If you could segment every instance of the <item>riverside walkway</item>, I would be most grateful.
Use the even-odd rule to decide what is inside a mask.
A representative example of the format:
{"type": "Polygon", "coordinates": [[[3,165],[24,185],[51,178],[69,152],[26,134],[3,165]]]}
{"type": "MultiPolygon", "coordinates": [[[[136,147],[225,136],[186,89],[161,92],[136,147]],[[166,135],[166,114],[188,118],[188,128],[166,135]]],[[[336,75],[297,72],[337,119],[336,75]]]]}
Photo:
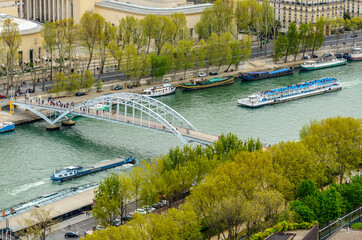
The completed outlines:
{"type": "Polygon", "coordinates": [[[210,144],[217,140],[218,136],[202,132],[198,130],[182,116],[170,107],[155,99],[142,95],[131,93],[116,93],[108,95],[86,100],[77,104],[73,103],[38,99],[26,100],[21,100],[11,101],[10,106],[13,105],[27,109],[33,112],[52,125],[60,121],[66,120],[73,116],[80,116],[109,121],[156,131],[175,135],[184,143],[196,142],[204,144],[210,144]],[[59,115],[53,120],[49,119],[41,110],[53,111],[59,115]]]}

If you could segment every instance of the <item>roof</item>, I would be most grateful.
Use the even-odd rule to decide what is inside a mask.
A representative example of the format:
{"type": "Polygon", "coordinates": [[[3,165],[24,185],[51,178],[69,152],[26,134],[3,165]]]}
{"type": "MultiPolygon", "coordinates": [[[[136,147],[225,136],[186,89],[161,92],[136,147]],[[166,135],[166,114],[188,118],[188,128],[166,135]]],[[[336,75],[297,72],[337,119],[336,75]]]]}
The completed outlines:
{"type": "Polygon", "coordinates": [[[290,240],[294,238],[295,234],[290,233],[276,232],[278,233],[274,233],[267,238],[265,239],[268,240],[290,240]]]}
{"type": "Polygon", "coordinates": [[[13,20],[13,22],[17,23],[20,31],[20,35],[26,35],[40,32],[42,26],[38,23],[24,19],[18,18],[15,17],[7,14],[1,13],[0,14],[0,32],[2,31],[3,27],[2,25],[5,20],[5,19],[9,19],[9,18],[13,20]]]}
{"type": "Polygon", "coordinates": [[[110,0],[104,0],[104,1],[97,3],[96,6],[107,8],[120,11],[139,14],[146,15],[150,14],[159,15],[170,15],[175,12],[187,14],[201,13],[206,7],[210,7],[213,5],[208,3],[206,4],[189,5],[169,8],[159,8],[143,6],[136,5],[128,3],[126,3],[110,0]]]}

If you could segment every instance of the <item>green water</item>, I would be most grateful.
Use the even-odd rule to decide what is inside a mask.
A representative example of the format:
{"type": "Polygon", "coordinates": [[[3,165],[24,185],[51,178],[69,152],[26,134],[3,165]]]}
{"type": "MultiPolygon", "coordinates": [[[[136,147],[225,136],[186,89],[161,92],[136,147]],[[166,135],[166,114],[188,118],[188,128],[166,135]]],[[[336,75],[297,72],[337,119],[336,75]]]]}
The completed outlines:
{"type": "MultiPolygon", "coordinates": [[[[241,83],[237,81],[231,85],[197,91],[185,92],[178,90],[176,94],[163,97],[158,99],[173,108],[187,119],[198,129],[215,134],[231,132],[243,139],[250,137],[257,137],[270,143],[298,139],[298,133],[302,126],[312,119],[321,119],[340,115],[345,116],[362,117],[362,63],[355,62],[344,66],[311,72],[296,72],[294,75],[260,81],[241,83]],[[294,84],[323,77],[338,77],[344,86],[344,90],[256,109],[241,108],[236,105],[237,100],[256,92],[294,84]]],[[[129,171],[130,167],[125,166],[61,183],[52,183],[49,178],[51,171],[73,165],[87,165],[114,158],[116,156],[134,154],[139,161],[166,153],[170,147],[182,146],[181,141],[176,137],[142,129],[129,127],[114,123],[84,118],[80,118],[74,127],[54,132],[45,131],[46,122],[41,121],[16,127],[16,131],[0,135],[0,209],[28,200],[38,196],[76,185],[97,182],[111,172],[129,171]]]]}

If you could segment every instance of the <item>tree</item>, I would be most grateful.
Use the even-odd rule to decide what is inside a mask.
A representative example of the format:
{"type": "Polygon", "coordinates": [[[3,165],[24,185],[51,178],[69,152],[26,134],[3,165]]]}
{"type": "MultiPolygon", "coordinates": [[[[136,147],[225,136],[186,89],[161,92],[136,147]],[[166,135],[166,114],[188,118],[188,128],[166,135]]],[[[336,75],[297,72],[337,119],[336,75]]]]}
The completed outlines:
{"type": "Polygon", "coordinates": [[[140,75],[138,60],[137,50],[133,43],[131,44],[126,46],[123,55],[123,60],[121,63],[121,71],[124,72],[124,73],[126,77],[126,89],[128,85],[127,81],[128,82],[129,81],[131,77],[133,77],[138,78],[140,75]]]}
{"type": "Polygon", "coordinates": [[[148,54],[151,41],[154,35],[156,30],[155,30],[157,22],[157,17],[154,15],[147,15],[146,17],[141,20],[142,30],[143,28],[145,38],[147,38],[147,48],[146,53],[148,54]]]}
{"type": "Polygon", "coordinates": [[[334,31],[336,38],[336,45],[338,45],[338,43],[341,33],[342,29],[344,32],[343,28],[345,23],[343,18],[338,18],[334,20],[333,20],[331,25],[334,30],[334,31]]]}
{"type": "Polygon", "coordinates": [[[184,73],[184,80],[186,77],[186,70],[194,67],[195,59],[195,50],[193,46],[193,42],[191,41],[182,40],[180,41],[179,41],[177,49],[178,49],[177,55],[178,54],[184,55],[183,67],[184,73]]]}
{"type": "Polygon", "coordinates": [[[57,93],[65,91],[67,88],[66,78],[63,72],[59,72],[61,73],[56,74],[56,76],[52,83],[52,87],[51,92],[57,93]]]}
{"type": "Polygon", "coordinates": [[[162,56],[166,57],[167,61],[167,68],[168,72],[170,72],[175,69],[175,49],[174,45],[173,45],[169,42],[167,42],[163,48],[161,52],[160,56],[162,56]]]}
{"type": "Polygon", "coordinates": [[[172,40],[173,44],[175,45],[181,40],[187,40],[190,34],[189,35],[189,31],[187,27],[187,22],[186,17],[184,13],[179,13],[175,12],[170,16],[171,20],[175,26],[173,35],[172,40]]]}
{"type": "Polygon", "coordinates": [[[136,201],[136,210],[138,207],[138,200],[140,192],[141,187],[143,183],[144,178],[143,173],[144,175],[144,170],[142,167],[138,166],[132,169],[129,175],[129,176],[131,180],[132,188],[133,186],[132,191],[136,201]]]}
{"type": "Polygon", "coordinates": [[[264,53],[266,57],[267,44],[269,41],[270,36],[273,30],[273,28],[275,21],[274,11],[270,4],[271,3],[267,0],[262,2],[262,6],[263,10],[262,16],[264,24],[263,24],[264,48],[264,53]]]}
{"type": "Polygon", "coordinates": [[[56,43],[55,44],[56,35],[55,24],[51,22],[45,22],[42,26],[41,33],[43,40],[43,44],[48,54],[48,64],[50,59],[50,79],[52,82],[53,72],[53,53],[56,43]]]}
{"type": "Polygon", "coordinates": [[[53,220],[50,214],[50,210],[49,210],[42,208],[38,208],[40,209],[35,209],[31,211],[30,217],[24,219],[24,224],[26,227],[27,233],[32,235],[33,236],[42,240],[45,240],[48,235],[49,235],[51,226],[57,223],[59,221],[53,220]]]}
{"type": "MultiPolygon", "coordinates": [[[[68,18],[66,21],[66,35],[65,33],[66,49],[67,57],[69,61],[69,68],[73,68],[72,67],[72,64],[74,52],[75,46],[76,48],[76,43],[78,39],[78,35],[79,31],[78,29],[78,25],[74,23],[74,19],[72,18],[68,18]]],[[[69,70],[68,72],[70,72],[70,69],[69,70]]]]}
{"type": "Polygon", "coordinates": [[[99,70],[98,79],[99,80],[101,76],[101,73],[103,73],[105,62],[106,62],[107,52],[106,53],[107,48],[111,42],[111,41],[115,39],[115,34],[112,28],[112,24],[109,22],[105,22],[104,27],[101,31],[100,40],[98,47],[99,49],[100,66],[99,70]]]}
{"type": "Polygon", "coordinates": [[[160,55],[162,48],[166,42],[171,41],[174,36],[173,34],[176,30],[175,31],[176,27],[174,23],[175,22],[172,22],[170,18],[165,16],[158,16],[156,19],[156,26],[155,26],[153,35],[155,40],[155,44],[157,55],[160,55]]]}
{"type": "Polygon", "coordinates": [[[287,40],[286,36],[279,35],[274,41],[274,48],[273,46],[274,56],[275,62],[276,62],[283,56],[286,51],[288,43],[288,38],[287,40]]]}
{"type": "Polygon", "coordinates": [[[314,55],[314,51],[318,49],[323,45],[324,39],[324,22],[323,18],[319,18],[316,24],[316,29],[314,33],[314,38],[312,48],[312,55],[314,55]]]}
{"type": "Polygon", "coordinates": [[[206,50],[207,68],[207,72],[209,71],[209,67],[212,65],[217,65],[219,62],[219,58],[220,54],[219,49],[219,37],[216,33],[212,33],[209,39],[207,40],[206,45],[206,50]]]}
{"type": "Polygon", "coordinates": [[[206,45],[205,40],[201,39],[196,47],[196,53],[195,57],[196,63],[197,71],[196,75],[198,75],[198,73],[199,69],[205,66],[206,47],[206,45]]]}
{"type": "Polygon", "coordinates": [[[219,47],[220,51],[219,55],[219,59],[218,72],[220,69],[221,65],[230,65],[232,58],[232,52],[231,45],[233,41],[232,36],[230,32],[225,32],[227,33],[223,33],[219,39],[219,47]]]}
{"type": "Polygon", "coordinates": [[[216,0],[212,7],[208,7],[203,10],[200,20],[195,27],[197,33],[199,34],[200,38],[208,39],[213,32],[219,36],[225,32],[232,32],[233,28],[233,16],[234,0],[216,0]]]}
{"type": "Polygon", "coordinates": [[[288,41],[287,48],[286,47],[285,63],[287,62],[289,53],[293,53],[297,51],[298,45],[298,33],[296,25],[294,21],[289,25],[286,35],[286,37],[288,41]]]}
{"type": "Polygon", "coordinates": [[[298,39],[297,48],[295,52],[294,59],[295,62],[297,57],[297,56],[300,51],[299,52],[301,46],[301,49],[303,49],[303,44],[306,43],[307,39],[308,25],[305,23],[303,23],[299,26],[298,31],[298,39]]]}
{"type": "Polygon", "coordinates": [[[105,20],[102,16],[97,13],[92,13],[86,12],[86,14],[85,12],[80,20],[79,31],[79,37],[81,41],[82,46],[84,46],[88,52],[89,57],[86,70],[89,70],[95,48],[100,44],[102,36],[102,32],[104,28],[105,24],[105,20]]]}
{"type": "Polygon", "coordinates": [[[102,89],[103,85],[102,81],[103,80],[99,79],[96,84],[97,90],[98,91],[100,91],[102,89]]]}
{"type": "Polygon", "coordinates": [[[301,32],[299,32],[301,39],[301,51],[303,51],[303,58],[304,60],[305,52],[306,50],[311,48],[313,46],[314,36],[313,27],[312,23],[309,23],[306,27],[305,24],[303,24],[301,25],[299,31],[301,32]],[[307,28],[306,32],[305,33],[305,28],[307,28]],[[301,37],[302,36],[304,37],[301,37]]]}
{"type": "Polygon", "coordinates": [[[95,82],[95,77],[94,79],[93,75],[90,70],[86,70],[83,76],[84,79],[83,79],[81,87],[84,88],[88,91],[89,91],[91,87],[92,87],[95,82]]]}
{"type": "Polygon", "coordinates": [[[73,73],[68,75],[68,79],[67,90],[72,93],[76,92],[81,88],[82,84],[82,76],[75,72],[73,73]]]}
{"type": "Polygon", "coordinates": [[[137,85],[139,85],[139,84],[141,77],[148,75],[151,71],[151,60],[149,55],[144,53],[141,53],[140,57],[139,55],[139,59],[138,63],[139,65],[138,67],[140,71],[140,75],[139,76],[137,85]]]}
{"type": "Polygon", "coordinates": [[[349,117],[338,117],[334,118],[330,118],[317,122],[312,123],[304,129],[304,135],[301,135],[301,140],[306,146],[317,154],[318,160],[320,162],[328,168],[332,173],[336,173],[339,177],[340,183],[343,183],[344,174],[349,172],[354,169],[358,168],[362,161],[362,125],[360,120],[349,117]]]}
{"type": "Polygon", "coordinates": [[[55,37],[54,42],[55,40],[55,46],[57,50],[57,54],[58,58],[56,60],[59,64],[59,70],[62,71],[64,66],[65,57],[67,50],[66,36],[67,32],[67,20],[65,19],[61,20],[57,20],[52,24],[54,24],[55,32],[55,37]]]}
{"type": "Polygon", "coordinates": [[[167,70],[167,61],[166,57],[162,56],[157,56],[157,54],[153,53],[150,55],[151,63],[151,72],[152,80],[153,82],[154,78],[161,78],[166,74],[167,70]]]}

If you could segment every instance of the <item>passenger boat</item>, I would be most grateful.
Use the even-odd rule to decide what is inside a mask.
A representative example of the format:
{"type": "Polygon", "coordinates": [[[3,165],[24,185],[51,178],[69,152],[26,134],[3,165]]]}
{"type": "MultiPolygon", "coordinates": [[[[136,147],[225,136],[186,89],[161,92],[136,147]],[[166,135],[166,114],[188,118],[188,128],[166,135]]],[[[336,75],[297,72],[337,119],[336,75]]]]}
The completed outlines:
{"type": "Polygon", "coordinates": [[[0,133],[2,133],[12,131],[15,129],[15,124],[11,122],[2,122],[4,123],[0,123],[0,133]]]}
{"type": "Polygon", "coordinates": [[[172,87],[172,85],[170,84],[162,84],[164,85],[152,87],[147,89],[143,90],[143,94],[141,95],[145,95],[151,97],[156,97],[169,95],[175,93],[176,89],[176,87],[172,87]]]}
{"type": "Polygon", "coordinates": [[[342,85],[337,78],[323,78],[316,80],[310,81],[294,85],[271,90],[269,90],[253,94],[246,98],[238,100],[237,104],[242,106],[254,108],[266,105],[279,103],[300,98],[311,96],[328,92],[336,91],[342,89],[342,85]]]}
{"type": "Polygon", "coordinates": [[[59,182],[79,177],[100,171],[106,170],[112,168],[126,164],[133,164],[135,163],[135,159],[134,155],[129,157],[119,157],[115,159],[101,162],[97,164],[88,166],[87,167],[75,166],[70,166],[62,170],[57,170],[52,173],[50,178],[51,180],[59,182]]]}
{"type": "Polygon", "coordinates": [[[350,59],[354,61],[362,60],[362,50],[361,48],[357,48],[356,45],[352,50],[350,55],[350,59]]]}
{"type": "Polygon", "coordinates": [[[344,58],[336,58],[332,53],[332,55],[326,58],[323,58],[319,61],[308,61],[303,64],[300,65],[301,70],[314,70],[332,67],[335,67],[348,64],[347,63],[347,60],[344,58]]]}
{"type": "Polygon", "coordinates": [[[239,78],[243,81],[251,81],[264,79],[289,75],[294,73],[294,68],[292,67],[288,68],[285,68],[279,69],[272,71],[268,72],[264,71],[258,72],[251,72],[244,74],[239,74],[239,78]]]}
{"type": "Polygon", "coordinates": [[[209,79],[192,80],[188,83],[184,83],[181,87],[186,91],[195,90],[213,87],[225,85],[234,83],[234,78],[233,76],[229,76],[227,77],[221,77],[209,79]]]}

